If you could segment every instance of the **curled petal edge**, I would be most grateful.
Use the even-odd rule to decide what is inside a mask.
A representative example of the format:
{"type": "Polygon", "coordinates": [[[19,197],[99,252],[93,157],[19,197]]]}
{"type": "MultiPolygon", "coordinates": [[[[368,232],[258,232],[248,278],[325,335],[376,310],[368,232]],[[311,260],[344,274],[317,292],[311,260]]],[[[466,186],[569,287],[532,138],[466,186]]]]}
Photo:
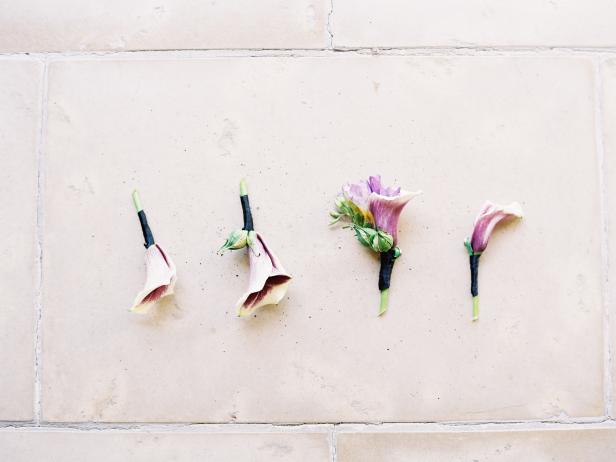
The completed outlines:
{"type": "Polygon", "coordinates": [[[495,227],[501,220],[509,218],[523,218],[523,211],[521,205],[517,202],[513,202],[505,206],[495,204],[487,200],[474,222],[473,233],[470,241],[473,251],[479,254],[484,251],[487,246],[490,237],[495,227]]]}
{"type": "Polygon", "coordinates": [[[399,195],[395,196],[386,196],[375,193],[370,193],[370,210],[375,219],[377,228],[383,230],[393,236],[394,240],[394,245],[397,241],[397,230],[399,217],[403,209],[408,202],[415,197],[421,195],[422,191],[410,192],[412,191],[401,190],[399,195]]]}

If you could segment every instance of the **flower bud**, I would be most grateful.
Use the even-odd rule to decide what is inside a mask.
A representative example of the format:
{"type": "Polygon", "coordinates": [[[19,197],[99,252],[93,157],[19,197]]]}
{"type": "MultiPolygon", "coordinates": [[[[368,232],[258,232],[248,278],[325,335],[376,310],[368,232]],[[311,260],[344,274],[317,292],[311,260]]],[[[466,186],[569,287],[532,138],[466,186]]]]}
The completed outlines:
{"type": "Polygon", "coordinates": [[[356,226],[354,228],[357,238],[361,244],[368,247],[372,247],[371,243],[374,236],[376,236],[377,232],[375,229],[367,227],[362,227],[356,226]]]}
{"type": "Polygon", "coordinates": [[[232,232],[227,239],[223,246],[219,249],[218,253],[222,253],[227,250],[235,250],[245,248],[248,244],[248,238],[249,232],[245,230],[241,229],[232,232]]]}
{"type": "Polygon", "coordinates": [[[380,253],[389,251],[393,245],[393,237],[389,234],[383,231],[379,231],[375,233],[370,242],[370,247],[375,251],[380,253]]]}

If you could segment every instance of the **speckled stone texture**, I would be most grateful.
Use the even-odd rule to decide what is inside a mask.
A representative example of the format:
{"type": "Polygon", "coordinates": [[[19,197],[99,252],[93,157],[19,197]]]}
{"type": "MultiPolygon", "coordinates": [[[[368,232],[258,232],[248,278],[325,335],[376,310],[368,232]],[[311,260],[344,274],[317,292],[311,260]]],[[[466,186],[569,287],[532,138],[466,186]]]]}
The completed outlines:
{"type": "Polygon", "coordinates": [[[63,61],[50,64],[44,263],[44,418],[54,421],[236,422],[338,422],[548,419],[564,414],[581,418],[603,414],[603,359],[599,196],[593,99],[593,66],[587,59],[464,57],[348,57],[115,61],[63,61]],[[360,246],[348,230],[328,228],[328,212],[343,182],[379,172],[388,181],[425,192],[406,207],[399,226],[401,256],[393,274],[388,315],[378,319],[378,258],[360,246]],[[235,319],[234,305],[247,283],[247,259],[242,251],[221,257],[215,254],[229,231],[242,225],[237,182],[246,176],[256,224],[294,278],[284,301],[250,319],[235,319]],[[178,268],[177,294],[143,317],[125,312],[144,279],[141,232],[129,195],[138,186],[156,239],[165,246],[178,268]],[[463,240],[471,231],[474,217],[486,197],[498,202],[521,201],[526,219],[498,229],[481,261],[481,321],[471,324],[468,260],[463,240]],[[79,249],[66,259],[67,245],[79,249]]]}
{"type": "Polygon", "coordinates": [[[609,0],[520,0],[516,2],[384,0],[191,0],[81,1],[0,1],[0,412],[0,461],[27,462],[211,461],[216,462],[375,462],[610,461],[614,460],[616,345],[616,199],[616,10],[609,0]],[[392,274],[388,314],[377,318],[379,258],[358,244],[351,231],[328,225],[335,198],[344,183],[380,173],[385,183],[424,192],[405,208],[399,224],[400,257],[392,274]],[[255,224],[293,278],[284,300],[245,319],[237,319],[234,306],[249,282],[246,251],[215,254],[230,232],[243,224],[237,185],[247,179],[255,224]],[[138,188],[156,241],[163,245],[177,266],[176,292],[142,316],[128,311],[145,280],[143,239],[130,194],[138,188]],[[499,227],[482,257],[479,275],[480,319],[472,324],[468,256],[463,243],[484,200],[521,203],[525,218],[499,227]]]}

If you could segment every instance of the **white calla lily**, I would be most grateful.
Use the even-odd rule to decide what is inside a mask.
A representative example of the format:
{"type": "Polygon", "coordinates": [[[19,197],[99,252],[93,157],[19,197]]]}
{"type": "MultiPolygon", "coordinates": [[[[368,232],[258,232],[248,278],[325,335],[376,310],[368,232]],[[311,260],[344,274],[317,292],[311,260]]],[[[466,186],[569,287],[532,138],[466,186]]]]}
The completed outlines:
{"type": "Polygon", "coordinates": [[[154,244],[147,249],[145,254],[146,274],[146,281],[144,287],[137,296],[130,311],[137,313],[147,313],[152,305],[162,298],[169,295],[173,294],[175,284],[177,279],[175,266],[163,249],[158,244],[154,244]]]}

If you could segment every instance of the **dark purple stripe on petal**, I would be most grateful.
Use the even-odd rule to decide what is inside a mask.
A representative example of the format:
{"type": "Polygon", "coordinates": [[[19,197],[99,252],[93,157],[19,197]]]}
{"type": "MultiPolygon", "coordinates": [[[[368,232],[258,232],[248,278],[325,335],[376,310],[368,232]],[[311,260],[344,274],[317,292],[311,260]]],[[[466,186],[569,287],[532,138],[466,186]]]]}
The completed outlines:
{"type": "Polygon", "coordinates": [[[163,297],[167,290],[168,286],[169,285],[165,285],[158,287],[152,291],[147,295],[144,298],[141,303],[155,302],[156,301],[163,297]]]}
{"type": "Polygon", "coordinates": [[[257,305],[269,294],[273,288],[277,286],[285,283],[292,278],[288,276],[284,275],[276,275],[268,278],[263,287],[260,291],[252,293],[249,295],[243,305],[244,309],[248,310],[257,305]]]}

